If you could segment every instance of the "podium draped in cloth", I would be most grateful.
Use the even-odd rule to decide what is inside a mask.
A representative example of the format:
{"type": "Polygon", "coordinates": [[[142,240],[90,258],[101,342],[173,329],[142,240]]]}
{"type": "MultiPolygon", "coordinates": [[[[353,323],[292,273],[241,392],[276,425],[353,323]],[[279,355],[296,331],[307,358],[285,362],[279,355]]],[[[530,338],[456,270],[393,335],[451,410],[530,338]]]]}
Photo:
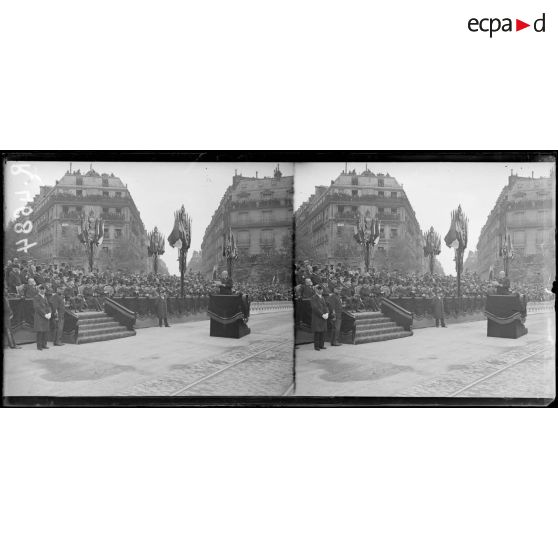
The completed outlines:
{"type": "Polygon", "coordinates": [[[529,331],[524,325],[526,317],[526,299],[517,295],[487,295],[485,314],[487,317],[487,336],[494,337],[510,338],[515,339],[524,335],[529,331]]]}
{"type": "Polygon", "coordinates": [[[226,295],[216,295],[210,295],[207,314],[210,318],[210,336],[226,337],[231,338],[240,338],[250,333],[250,329],[246,324],[249,317],[249,313],[250,303],[247,295],[240,294],[226,295]]]}

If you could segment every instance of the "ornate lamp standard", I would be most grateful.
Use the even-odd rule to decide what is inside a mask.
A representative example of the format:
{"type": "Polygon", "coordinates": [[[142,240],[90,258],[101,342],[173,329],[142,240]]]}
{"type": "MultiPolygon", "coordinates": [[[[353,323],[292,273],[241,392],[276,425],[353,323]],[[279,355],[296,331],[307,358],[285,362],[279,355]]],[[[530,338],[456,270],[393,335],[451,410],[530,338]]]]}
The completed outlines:
{"type": "Polygon", "coordinates": [[[509,265],[514,256],[513,247],[510,234],[506,232],[504,235],[500,234],[499,237],[499,256],[503,258],[505,276],[509,278],[509,265]]]}
{"type": "Polygon", "coordinates": [[[441,238],[439,234],[431,227],[428,231],[423,234],[423,242],[424,256],[429,258],[429,270],[431,275],[433,275],[434,267],[435,257],[441,253],[441,238]]]}
{"type": "Polygon", "coordinates": [[[461,291],[460,285],[461,281],[461,275],[463,268],[463,256],[467,246],[468,236],[468,219],[463,212],[460,204],[457,209],[452,211],[451,216],[451,222],[450,229],[444,239],[444,241],[448,247],[454,248],[455,252],[455,258],[457,277],[457,295],[460,299],[461,291]]]}
{"type": "Polygon", "coordinates": [[[228,231],[225,232],[223,240],[223,249],[222,256],[226,259],[227,263],[227,269],[229,277],[232,279],[233,263],[238,257],[236,242],[234,235],[231,228],[229,226],[228,231]]]}
{"type": "Polygon", "coordinates": [[[149,243],[147,248],[148,256],[153,258],[153,268],[155,275],[157,275],[158,269],[158,256],[163,255],[165,251],[165,240],[163,235],[156,226],[148,235],[149,243]]]}
{"type": "Polygon", "coordinates": [[[96,218],[92,209],[86,219],[85,213],[81,214],[78,236],[78,238],[86,250],[89,266],[89,271],[93,272],[93,267],[95,248],[102,244],[104,233],[104,222],[102,218],[96,218]]]}
{"type": "Polygon", "coordinates": [[[377,243],[380,233],[381,221],[373,218],[369,209],[363,216],[360,212],[356,219],[356,222],[354,226],[354,237],[356,241],[362,248],[365,267],[365,271],[369,273],[370,265],[371,250],[377,243]]]}
{"type": "Polygon", "coordinates": [[[178,260],[181,278],[181,297],[184,297],[184,276],[186,269],[187,253],[190,247],[191,241],[191,219],[185,211],[184,205],[182,205],[180,210],[175,212],[175,220],[173,229],[168,238],[168,242],[172,248],[178,248],[179,252],[178,260]]]}

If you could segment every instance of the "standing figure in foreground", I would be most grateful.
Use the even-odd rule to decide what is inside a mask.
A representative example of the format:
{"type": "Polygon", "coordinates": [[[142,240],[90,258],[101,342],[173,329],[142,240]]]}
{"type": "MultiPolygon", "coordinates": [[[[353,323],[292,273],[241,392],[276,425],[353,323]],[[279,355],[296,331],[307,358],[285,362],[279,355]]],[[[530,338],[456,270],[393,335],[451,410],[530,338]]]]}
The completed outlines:
{"type": "Polygon", "coordinates": [[[50,299],[50,304],[52,311],[52,316],[54,328],[54,346],[63,346],[62,340],[65,312],[65,304],[62,285],[56,287],[56,292],[50,299]]]}
{"type": "Polygon", "coordinates": [[[311,320],[311,330],[314,334],[314,350],[325,350],[324,342],[327,329],[327,321],[329,314],[327,305],[323,297],[323,289],[321,285],[317,285],[315,288],[315,294],[311,300],[312,315],[311,320]]]}
{"type": "Polygon", "coordinates": [[[436,327],[439,327],[441,320],[441,325],[444,329],[446,326],[444,316],[445,311],[443,297],[439,290],[436,290],[432,301],[432,309],[434,317],[436,321],[436,327]]]}
{"type": "Polygon", "coordinates": [[[49,330],[51,314],[51,307],[45,296],[45,289],[44,285],[40,285],[38,290],[39,294],[33,299],[34,317],[34,327],[37,337],[37,349],[39,350],[48,349],[47,342],[47,337],[49,330]]]}
{"type": "Polygon", "coordinates": [[[331,334],[331,346],[338,346],[343,345],[339,341],[341,331],[342,311],[343,311],[342,302],[339,293],[340,289],[338,285],[333,285],[333,293],[327,298],[327,304],[329,311],[329,317],[332,325],[331,334]]]}
{"type": "Polygon", "coordinates": [[[159,320],[159,327],[162,327],[163,319],[164,321],[165,327],[171,327],[168,323],[168,314],[167,299],[165,289],[161,289],[158,294],[156,301],[156,310],[157,316],[159,320]]]}

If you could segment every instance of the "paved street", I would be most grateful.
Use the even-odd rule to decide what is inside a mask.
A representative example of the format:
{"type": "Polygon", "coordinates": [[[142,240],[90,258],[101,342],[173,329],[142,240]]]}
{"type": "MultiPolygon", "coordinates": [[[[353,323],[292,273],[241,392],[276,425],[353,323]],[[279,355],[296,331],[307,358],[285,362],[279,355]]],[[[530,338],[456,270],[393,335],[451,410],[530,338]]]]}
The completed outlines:
{"type": "Polygon", "coordinates": [[[430,328],[415,330],[412,337],[376,343],[330,347],[328,342],[326,351],[316,352],[311,344],[301,346],[295,350],[297,378],[295,395],[343,396],[454,397],[535,397],[554,398],[555,334],[553,312],[528,317],[526,324],[530,333],[516,340],[486,337],[486,321],[457,324],[445,328],[430,328]],[[469,388],[463,389],[493,372],[493,376],[469,388]]]}
{"type": "Polygon", "coordinates": [[[135,337],[81,345],[67,345],[40,352],[32,345],[25,345],[22,350],[5,350],[4,371],[5,396],[170,396],[174,395],[237,396],[281,396],[290,388],[293,378],[293,345],[292,312],[286,311],[251,316],[249,323],[252,333],[240,339],[209,337],[209,321],[175,324],[168,328],[156,328],[139,329],[135,337]]]}

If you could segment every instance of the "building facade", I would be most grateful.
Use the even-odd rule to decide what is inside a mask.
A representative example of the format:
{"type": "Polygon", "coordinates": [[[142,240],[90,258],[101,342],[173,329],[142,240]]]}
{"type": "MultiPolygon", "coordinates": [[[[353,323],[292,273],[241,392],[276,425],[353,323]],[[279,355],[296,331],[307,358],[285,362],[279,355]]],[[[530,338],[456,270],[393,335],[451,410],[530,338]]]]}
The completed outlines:
{"type": "Polygon", "coordinates": [[[33,199],[33,228],[36,233],[37,248],[35,252],[37,261],[58,264],[63,263],[87,268],[87,259],[84,248],[80,243],[78,237],[78,228],[82,214],[89,215],[91,210],[96,217],[102,217],[104,221],[104,239],[95,256],[95,265],[100,269],[125,269],[143,271],[148,270],[147,249],[147,235],[140,214],[128,189],[121,179],[111,174],[100,174],[91,169],[83,175],[79,170],[73,172],[69,171],[53,186],[42,186],[39,194],[33,199]]]}
{"type": "Polygon", "coordinates": [[[509,234],[512,241],[514,256],[510,270],[511,279],[520,280],[530,274],[543,272],[546,267],[553,268],[555,260],[555,190],[556,186],[555,171],[553,170],[548,177],[522,177],[512,173],[508,178],[508,183],[502,190],[480,233],[477,249],[477,272],[484,278],[488,277],[491,265],[496,272],[503,269],[503,262],[499,255],[500,235],[509,234]]]}
{"type": "Polygon", "coordinates": [[[259,256],[282,255],[290,255],[292,247],[294,176],[283,176],[278,165],[272,177],[245,177],[235,172],[232,183],[227,189],[205,232],[201,247],[202,251],[201,271],[206,276],[211,276],[215,265],[219,270],[225,266],[222,255],[223,237],[226,230],[230,226],[236,239],[239,258],[238,266],[247,262],[257,265],[265,261],[259,256]]]}
{"type": "Polygon", "coordinates": [[[315,192],[295,213],[295,220],[297,249],[296,258],[301,259],[308,258],[326,264],[334,264],[340,262],[357,267],[363,267],[361,250],[354,238],[354,227],[358,216],[369,211],[374,219],[381,221],[380,234],[372,266],[379,261],[379,254],[389,255],[390,248],[403,243],[415,262],[417,271],[424,271],[424,258],[422,244],[422,234],[414,211],[400,183],[388,174],[374,173],[367,168],[360,175],[355,170],[342,172],[329,186],[316,186],[315,192]]]}

